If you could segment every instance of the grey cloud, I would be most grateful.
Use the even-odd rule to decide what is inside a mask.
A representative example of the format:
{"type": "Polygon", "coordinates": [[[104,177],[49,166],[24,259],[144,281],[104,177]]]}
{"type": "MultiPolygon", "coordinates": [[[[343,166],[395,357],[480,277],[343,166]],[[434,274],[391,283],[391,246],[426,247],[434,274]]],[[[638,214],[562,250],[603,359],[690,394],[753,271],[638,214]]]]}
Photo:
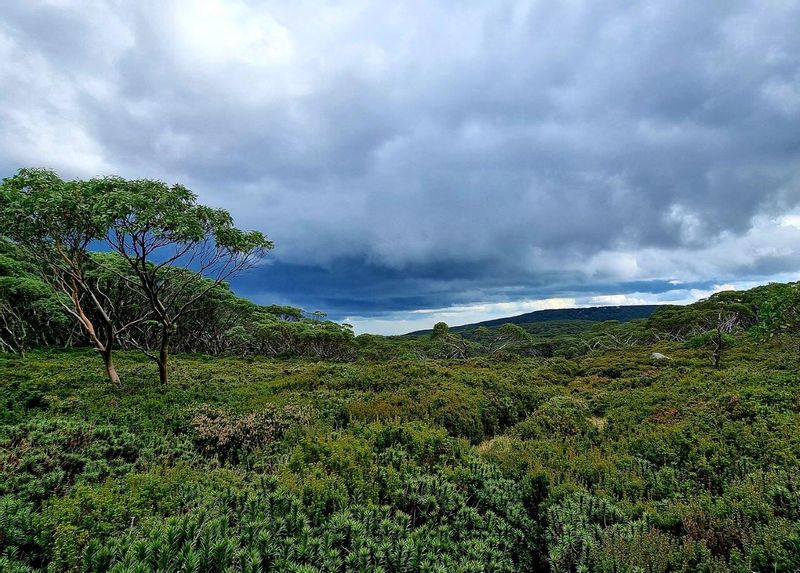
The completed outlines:
{"type": "MultiPolygon", "coordinates": [[[[65,175],[90,175],[99,171],[183,181],[207,201],[230,208],[243,225],[264,229],[278,244],[274,258],[288,268],[315,265],[336,277],[327,293],[308,289],[347,312],[348,290],[362,291],[338,270],[362,267],[357,280],[382,282],[385,273],[404,272],[403,289],[387,305],[442,301],[437,306],[515,296],[509,292],[562,293],[598,281],[667,279],[687,274],[680,257],[712,257],[713,277],[692,269],[692,280],[712,281],[749,270],[767,275],[799,270],[792,242],[798,237],[763,223],[799,208],[800,185],[800,2],[795,0],[710,2],[676,1],[551,3],[542,1],[363,3],[202,2],[82,3],[11,2],[0,24],[1,119],[11,127],[0,134],[0,168],[5,175],[24,164],[57,166],[65,175]],[[748,244],[757,220],[781,253],[754,248],[742,258],[717,256],[724,244],[748,244]],[[445,269],[471,269],[456,281],[445,269]],[[441,269],[435,286],[428,281],[430,269],[441,269]]],[[[278,280],[270,295],[287,299],[303,289],[278,280]]],[[[269,265],[257,279],[271,282],[269,265]]],[[[377,313],[382,294],[371,291],[377,313]]],[[[297,280],[319,280],[299,272],[297,280]]]]}

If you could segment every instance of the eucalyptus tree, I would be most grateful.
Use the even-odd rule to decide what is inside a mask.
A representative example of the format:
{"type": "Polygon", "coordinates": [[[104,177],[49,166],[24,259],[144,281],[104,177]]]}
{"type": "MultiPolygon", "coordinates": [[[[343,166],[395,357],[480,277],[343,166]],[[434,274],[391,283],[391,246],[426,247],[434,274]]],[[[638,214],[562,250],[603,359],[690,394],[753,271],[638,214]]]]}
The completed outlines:
{"type": "Polygon", "coordinates": [[[711,350],[713,367],[721,368],[723,351],[735,342],[735,334],[744,330],[755,323],[756,315],[753,305],[744,300],[741,293],[734,291],[716,293],[709,298],[689,306],[695,314],[695,322],[698,326],[696,334],[686,341],[690,346],[698,348],[705,347],[711,350]]]}
{"type": "Polygon", "coordinates": [[[504,351],[511,351],[531,342],[531,335],[521,327],[515,324],[510,323],[506,323],[499,327],[489,328],[482,326],[477,328],[472,335],[473,340],[482,345],[484,351],[491,355],[504,351]]]}
{"type": "Polygon", "coordinates": [[[258,305],[246,299],[238,297],[231,291],[228,285],[223,283],[212,289],[186,312],[180,320],[174,340],[173,350],[183,352],[200,352],[216,355],[241,352],[244,341],[242,337],[244,325],[253,322],[258,305]]]}
{"type": "Polygon", "coordinates": [[[252,266],[259,256],[272,248],[273,244],[259,231],[243,231],[236,228],[228,211],[198,204],[196,195],[185,187],[148,179],[126,180],[115,176],[93,181],[97,188],[103,188],[103,208],[110,216],[110,223],[105,230],[106,243],[127,262],[136,278],[132,280],[123,274],[119,276],[147,301],[151,314],[149,320],[157,326],[157,342],[154,346],[140,341],[139,348],[157,363],[161,382],[167,384],[170,341],[182,317],[206,295],[231,277],[252,266]]]}
{"type": "Polygon", "coordinates": [[[272,306],[259,311],[255,316],[253,341],[260,353],[276,356],[284,355],[303,356],[334,360],[351,359],[355,351],[355,337],[351,325],[337,323],[332,321],[306,317],[298,320],[281,318],[281,314],[274,312],[276,308],[280,311],[281,307],[272,306]]]}
{"type": "Polygon", "coordinates": [[[57,299],[64,311],[79,324],[89,341],[102,357],[108,378],[113,382],[120,381],[111,356],[118,335],[130,325],[118,323],[115,319],[115,310],[112,302],[91,274],[96,265],[89,253],[89,248],[94,242],[103,238],[108,227],[109,219],[102,200],[102,189],[88,181],[63,181],[50,169],[20,169],[14,176],[4,179],[0,187],[0,233],[13,241],[35,265],[38,277],[64,296],[57,299]]]}
{"type": "Polygon", "coordinates": [[[466,359],[472,355],[476,346],[460,334],[450,332],[449,326],[444,322],[439,322],[434,325],[431,335],[431,340],[435,342],[438,347],[440,355],[447,358],[466,359]]]}

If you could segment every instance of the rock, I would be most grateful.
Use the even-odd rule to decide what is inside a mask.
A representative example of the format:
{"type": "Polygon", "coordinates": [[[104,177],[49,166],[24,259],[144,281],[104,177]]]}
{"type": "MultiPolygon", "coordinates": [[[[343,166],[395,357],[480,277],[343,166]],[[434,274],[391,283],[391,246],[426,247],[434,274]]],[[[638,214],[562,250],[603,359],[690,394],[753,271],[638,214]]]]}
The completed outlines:
{"type": "Polygon", "coordinates": [[[657,352],[653,352],[650,357],[656,360],[671,360],[671,358],[661,353],[657,352]]]}

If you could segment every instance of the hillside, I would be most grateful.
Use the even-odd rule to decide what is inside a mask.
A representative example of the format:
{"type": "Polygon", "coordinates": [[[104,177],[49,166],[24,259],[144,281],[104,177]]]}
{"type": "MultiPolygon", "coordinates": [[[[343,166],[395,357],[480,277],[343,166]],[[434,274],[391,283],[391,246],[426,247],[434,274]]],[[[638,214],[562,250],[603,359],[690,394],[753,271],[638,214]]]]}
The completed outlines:
{"type": "MultiPolygon", "coordinates": [[[[623,322],[650,317],[661,305],[630,305],[628,306],[607,306],[580,308],[558,309],[549,309],[536,311],[508,317],[451,327],[451,331],[461,333],[467,332],[482,326],[491,328],[509,323],[523,325],[554,321],[587,321],[592,323],[613,320],[623,322]]],[[[433,331],[429,329],[410,332],[407,336],[415,336],[428,335],[433,331]]]]}

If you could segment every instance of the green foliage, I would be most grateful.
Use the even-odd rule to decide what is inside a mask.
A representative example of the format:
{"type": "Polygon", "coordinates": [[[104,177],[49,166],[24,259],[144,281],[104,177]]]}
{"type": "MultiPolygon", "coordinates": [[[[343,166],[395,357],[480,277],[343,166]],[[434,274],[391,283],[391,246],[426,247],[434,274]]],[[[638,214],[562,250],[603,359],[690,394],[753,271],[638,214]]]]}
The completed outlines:
{"type": "Polygon", "coordinates": [[[0,357],[0,388],[11,408],[0,429],[0,566],[9,571],[293,570],[476,571],[638,571],[645,563],[650,571],[790,571],[799,566],[800,530],[800,418],[794,345],[775,336],[768,345],[742,336],[729,350],[725,369],[714,370],[702,354],[678,342],[591,352],[577,359],[549,358],[331,363],[294,360],[176,357],[175,383],[166,390],[154,380],[152,368],[136,354],[119,355],[123,383],[115,388],[83,374],[89,354],[32,351],[26,359],[0,357]],[[655,366],[648,355],[655,348],[673,358],[655,366]]]}
{"type": "MultiPolygon", "coordinates": [[[[39,278],[52,288],[54,297],[102,357],[109,380],[115,382],[119,380],[112,359],[113,348],[118,334],[113,311],[98,284],[88,277],[95,263],[88,251],[90,244],[102,238],[108,223],[103,203],[104,194],[85,181],[63,181],[52,171],[41,169],[21,169],[15,176],[4,179],[0,185],[0,229],[28,259],[23,262],[30,264],[39,278]]],[[[1,305],[2,322],[9,337],[19,341],[24,340],[27,320],[15,306],[1,305]]],[[[21,352],[25,344],[17,342],[17,351],[21,352]]]]}
{"type": "MultiPolygon", "coordinates": [[[[226,284],[173,266],[163,266],[158,271],[161,293],[178,306],[191,303],[173,322],[169,335],[169,343],[176,351],[221,354],[288,356],[311,356],[335,360],[352,359],[357,349],[351,326],[320,319],[316,314],[307,315],[300,309],[287,306],[260,306],[234,295],[226,284]]],[[[70,298],[39,278],[36,262],[13,243],[0,239],[0,351],[21,353],[32,346],[82,345],[95,343],[71,321],[65,307],[73,305],[70,298]]],[[[129,286],[138,282],[139,278],[123,255],[107,252],[85,252],[80,260],[82,277],[104,303],[99,307],[84,303],[85,292],[77,299],[89,324],[99,328],[108,316],[111,320],[106,341],[99,345],[156,352],[162,340],[163,323],[152,313],[146,298],[129,286]]]]}
{"type": "Polygon", "coordinates": [[[32,346],[56,345],[67,340],[71,333],[68,318],[63,309],[64,300],[48,285],[37,276],[35,266],[29,262],[13,243],[0,238],[0,350],[23,353],[32,346]]]}
{"type": "Polygon", "coordinates": [[[4,180],[0,186],[0,225],[4,235],[29,248],[38,249],[48,258],[55,254],[74,256],[85,250],[90,242],[103,236],[107,220],[102,199],[102,191],[82,181],[63,181],[53,171],[44,169],[20,169],[17,174],[4,180]]]}
{"type": "Polygon", "coordinates": [[[490,329],[486,327],[480,327],[473,333],[473,340],[483,345],[486,352],[491,355],[502,351],[509,352],[522,349],[531,339],[528,333],[520,326],[508,323],[494,329],[490,329]]]}
{"type": "Polygon", "coordinates": [[[595,539],[602,530],[624,520],[624,514],[612,503],[605,499],[592,496],[582,492],[576,492],[549,509],[547,517],[548,525],[546,536],[548,544],[548,560],[554,573],[588,570],[589,553],[593,546],[595,539]]]}
{"type": "Polygon", "coordinates": [[[123,475],[133,470],[139,455],[141,443],[131,432],[125,429],[105,424],[93,425],[80,420],[58,417],[51,419],[35,418],[22,424],[5,426],[0,431],[0,465],[6,474],[7,479],[0,483],[0,494],[15,494],[22,499],[40,501],[55,493],[67,491],[78,480],[86,479],[91,481],[100,480],[110,476],[123,475]]]}
{"type": "MultiPolygon", "coordinates": [[[[158,364],[162,383],[167,382],[167,365],[171,339],[183,315],[223,281],[247,268],[251,260],[274,246],[261,232],[237,230],[228,211],[198,205],[196,195],[184,187],[151,180],[126,180],[116,177],[63,181],[52,171],[41,169],[23,169],[0,184],[0,229],[34,261],[39,277],[65,296],[60,302],[102,356],[110,381],[119,382],[112,358],[113,348],[122,340],[140,349],[158,364]],[[103,255],[90,255],[89,248],[97,240],[120,255],[116,260],[103,255]],[[138,304],[120,304],[120,299],[129,302],[138,296],[138,304]],[[141,311],[131,318],[131,310],[140,307],[141,311]]],[[[6,298],[19,298],[23,290],[30,298],[32,282],[14,284],[0,289],[0,326],[4,331],[1,345],[21,353],[25,345],[27,321],[6,298]]],[[[39,288],[39,299],[47,294],[39,288]]]]}
{"type": "Polygon", "coordinates": [[[513,428],[513,433],[524,439],[537,439],[559,437],[576,437],[591,436],[597,429],[589,421],[590,410],[584,399],[568,396],[555,396],[545,402],[528,417],[513,428]]]}
{"type": "Polygon", "coordinates": [[[449,333],[449,329],[448,325],[444,322],[439,322],[434,325],[431,334],[431,338],[435,340],[445,338],[449,333]]]}
{"type": "Polygon", "coordinates": [[[258,353],[274,356],[289,356],[293,355],[310,356],[328,359],[345,359],[353,356],[354,336],[351,326],[324,320],[297,318],[282,309],[278,315],[271,310],[256,315],[253,327],[252,343],[258,353]],[[293,319],[285,320],[286,315],[293,319]]]}
{"type": "Polygon", "coordinates": [[[252,260],[272,248],[273,244],[259,231],[243,231],[234,227],[232,217],[227,211],[198,204],[196,195],[181,185],[169,186],[159,180],[125,180],[116,176],[88,181],[87,187],[102,189],[103,206],[107,219],[104,237],[108,246],[119,254],[130,267],[135,279],[125,281],[126,287],[139,294],[148,306],[143,318],[156,323],[150,330],[150,338],[156,338],[157,344],[150,346],[141,342],[136,345],[158,364],[161,383],[168,381],[168,356],[173,335],[182,316],[199,302],[206,294],[224,281],[248,268],[252,260]]]}
{"type": "MultiPolygon", "coordinates": [[[[91,369],[92,351],[33,349],[24,356],[0,353],[0,571],[608,571],[793,571],[800,568],[800,357],[792,329],[767,330],[769,303],[778,286],[719,296],[684,310],[664,309],[646,321],[608,322],[545,339],[526,340],[512,354],[492,347],[511,330],[482,332],[473,341],[440,327],[434,339],[355,337],[348,328],[290,307],[262,307],[236,298],[224,285],[216,285],[179,324],[175,344],[186,351],[214,349],[215,356],[179,353],[173,361],[173,385],[159,385],[154,366],[137,352],[117,353],[122,382],[112,387],[91,369]],[[714,368],[706,353],[720,334],[725,354],[723,367],[714,368]],[[450,337],[453,344],[465,343],[470,357],[440,358],[450,337]],[[277,335],[289,337],[285,350],[267,349],[277,335]],[[331,335],[324,348],[340,348],[328,354],[313,339],[331,335]],[[181,337],[184,327],[198,334],[181,337]],[[654,351],[671,359],[653,359],[654,351]]],[[[93,255],[89,277],[118,300],[127,300],[114,288],[120,261],[108,253],[93,255]]]]}
{"type": "Polygon", "coordinates": [[[763,337],[769,337],[781,334],[796,334],[800,328],[800,283],[790,283],[788,284],[775,284],[762,287],[749,291],[752,297],[757,299],[758,315],[759,319],[755,332],[763,337]]]}

